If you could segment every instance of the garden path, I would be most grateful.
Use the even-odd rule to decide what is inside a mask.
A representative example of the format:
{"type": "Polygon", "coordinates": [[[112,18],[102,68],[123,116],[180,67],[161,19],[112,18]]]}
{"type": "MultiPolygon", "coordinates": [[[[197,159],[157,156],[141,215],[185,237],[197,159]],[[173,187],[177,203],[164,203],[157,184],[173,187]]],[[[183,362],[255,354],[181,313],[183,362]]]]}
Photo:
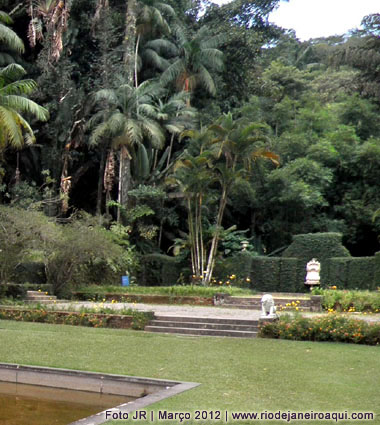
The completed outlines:
{"type": "MultiPolygon", "coordinates": [[[[202,306],[180,305],[165,305],[137,303],[116,303],[106,302],[102,303],[90,302],[69,302],[54,305],[57,308],[67,309],[68,307],[78,309],[82,307],[91,308],[99,306],[110,308],[117,310],[131,308],[140,311],[152,311],[158,316],[196,317],[209,318],[224,318],[229,319],[258,320],[262,311],[259,310],[228,308],[217,306],[212,306],[208,307],[202,306]]],[[[362,314],[354,313],[348,314],[347,312],[347,316],[372,322],[380,322],[380,314],[362,314]]],[[[325,315],[328,313],[315,313],[303,312],[302,315],[309,317],[321,315],[325,315]]]]}

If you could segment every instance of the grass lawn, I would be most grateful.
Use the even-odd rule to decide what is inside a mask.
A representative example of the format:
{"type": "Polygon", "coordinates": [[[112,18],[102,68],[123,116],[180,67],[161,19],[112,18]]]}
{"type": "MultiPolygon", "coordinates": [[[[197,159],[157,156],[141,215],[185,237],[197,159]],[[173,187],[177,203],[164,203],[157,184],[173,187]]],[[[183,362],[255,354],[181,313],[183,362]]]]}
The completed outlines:
{"type": "Polygon", "coordinates": [[[111,293],[124,294],[134,294],[161,295],[184,296],[190,296],[211,297],[217,293],[224,293],[237,296],[244,295],[248,296],[253,294],[256,292],[246,288],[228,286],[213,286],[187,285],[161,286],[148,287],[142,286],[117,286],[107,285],[103,286],[99,285],[89,285],[79,289],[78,292],[83,292],[91,295],[111,293]]]}
{"type": "MultiPolygon", "coordinates": [[[[243,412],[311,411],[318,412],[374,412],[377,416],[374,421],[356,421],[356,423],[380,424],[380,347],[363,346],[347,344],[299,342],[280,340],[197,337],[185,337],[155,334],[126,330],[91,328],[8,321],[0,321],[0,361],[4,362],[65,368],[166,379],[199,382],[201,386],[154,405],[154,410],[165,409],[174,412],[192,412],[198,409],[243,412]]],[[[241,420],[233,423],[244,424],[288,423],[284,421],[247,421],[241,420]]],[[[330,422],[314,420],[290,422],[297,424],[325,424],[330,422]]],[[[113,421],[116,425],[146,422],[126,421],[113,421]]],[[[188,424],[205,424],[205,421],[184,421],[188,424]]],[[[180,424],[175,420],[159,422],[163,424],[180,424]]]]}

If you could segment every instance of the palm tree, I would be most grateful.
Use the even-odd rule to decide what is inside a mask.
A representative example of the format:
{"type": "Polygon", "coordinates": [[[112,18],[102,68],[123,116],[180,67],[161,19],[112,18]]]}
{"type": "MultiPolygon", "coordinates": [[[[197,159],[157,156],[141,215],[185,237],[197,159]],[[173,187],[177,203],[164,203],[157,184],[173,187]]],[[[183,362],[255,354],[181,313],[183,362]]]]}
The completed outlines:
{"type": "Polygon", "coordinates": [[[169,167],[171,159],[175,137],[177,137],[186,130],[191,129],[196,127],[197,110],[187,105],[189,93],[181,92],[173,94],[166,102],[159,99],[158,100],[156,107],[157,118],[163,127],[170,136],[170,143],[167,152],[166,167],[169,167]]]}
{"type": "MultiPolygon", "coordinates": [[[[172,178],[173,183],[178,186],[185,200],[188,218],[189,242],[193,275],[193,279],[197,282],[203,282],[206,259],[206,252],[203,228],[203,213],[205,201],[210,193],[210,188],[216,179],[210,163],[210,153],[207,149],[210,139],[211,134],[208,129],[204,129],[198,130],[191,130],[187,131],[182,135],[190,138],[190,142],[181,159],[177,163],[172,178]]],[[[168,179],[169,184],[172,179],[168,179]]]]}
{"type": "Polygon", "coordinates": [[[221,70],[223,66],[223,53],[216,48],[221,44],[222,36],[212,36],[206,27],[201,27],[192,39],[188,39],[182,31],[177,31],[176,35],[178,43],[177,52],[177,56],[171,64],[162,74],[160,79],[163,85],[167,85],[172,82],[176,83],[177,89],[192,93],[197,86],[202,86],[206,91],[212,95],[216,93],[216,87],[211,72],[221,70]]]}
{"type": "Polygon", "coordinates": [[[0,11],[0,65],[2,66],[11,63],[15,62],[15,60],[11,53],[24,53],[24,46],[22,40],[18,36],[8,25],[12,24],[13,22],[11,18],[6,12],[0,11]]]}
{"type": "Polygon", "coordinates": [[[9,145],[17,149],[21,149],[25,144],[30,145],[36,140],[32,129],[27,121],[23,116],[24,114],[32,116],[41,121],[46,121],[49,115],[47,110],[25,96],[33,92],[36,88],[36,83],[30,79],[19,79],[27,73],[20,65],[15,64],[11,64],[0,70],[0,150],[4,149],[9,145]]]}
{"type": "Polygon", "coordinates": [[[235,186],[241,181],[247,178],[251,170],[252,164],[260,158],[268,159],[277,166],[279,165],[279,157],[274,153],[266,149],[265,146],[269,140],[266,134],[267,125],[260,123],[252,123],[248,125],[241,124],[245,121],[234,120],[232,114],[230,113],[224,115],[213,125],[209,126],[209,131],[215,134],[210,140],[211,144],[210,151],[215,160],[214,167],[215,176],[218,181],[221,188],[221,193],[217,215],[215,221],[215,230],[213,235],[209,252],[206,271],[204,274],[204,281],[208,284],[211,280],[215,262],[217,249],[222,228],[222,222],[227,202],[227,197],[231,190],[235,186]]]}
{"type": "Polygon", "coordinates": [[[63,41],[62,43],[63,34],[67,28],[70,9],[72,0],[30,0],[28,11],[30,18],[28,30],[28,37],[30,46],[34,47],[37,41],[41,41],[44,39],[43,30],[45,26],[49,42],[47,47],[48,51],[48,63],[57,62],[61,54],[63,47],[63,41]]]}
{"type": "Polygon", "coordinates": [[[142,66],[137,63],[141,62],[141,55],[139,58],[140,41],[141,43],[142,38],[149,39],[156,39],[163,34],[168,35],[171,31],[168,19],[175,19],[175,14],[174,10],[170,5],[159,0],[139,0],[136,21],[136,36],[135,59],[135,86],[138,86],[138,69],[142,66]]]}
{"type": "MultiPolygon", "coordinates": [[[[119,185],[118,204],[124,207],[127,203],[128,193],[132,181],[131,170],[131,159],[139,152],[145,156],[145,147],[144,143],[149,142],[153,148],[162,148],[165,138],[163,130],[155,118],[155,109],[153,105],[154,96],[159,94],[162,89],[155,83],[150,80],[141,84],[136,88],[124,83],[115,89],[105,89],[98,91],[95,95],[95,102],[104,107],[93,117],[92,122],[96,124],[90,138],[90,144],[97,144],[103,140],[109,140],[113,149],[119,149],[119,185]]],[[[120,221],[120,207],[117,214],[120,221]]]]}

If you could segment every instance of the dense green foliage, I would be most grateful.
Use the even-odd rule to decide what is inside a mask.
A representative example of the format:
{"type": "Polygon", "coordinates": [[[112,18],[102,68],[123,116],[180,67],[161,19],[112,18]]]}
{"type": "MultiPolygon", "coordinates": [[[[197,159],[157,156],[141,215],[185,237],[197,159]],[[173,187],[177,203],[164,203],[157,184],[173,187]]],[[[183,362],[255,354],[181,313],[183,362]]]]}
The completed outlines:
{"type": "Polygon", "coordinates": [[[52,287],[55,294],[63,296],[71,289],[78,285],[97,282],[112,283],[121,276],[133,271],[137,265],[136,255],[129,246],[121,246],[112,231],[108,232],[93,223],[92,219],[87,218],[77,219],[66,225],[60,225],[49,219],[42,213],[35,211],[30,211],[1,205],[0,210],[1,223],[0,234],[0,241],[2,248],[0,252],[0,268],[1,280],[5,282],[16,280],[17,268],[20,263],[34,260],[44,264],[47,281],[52,287]]]}
{"type": "MultiPolygon", "coordinates": [[[[210,283],[216,266],[231,255],[222,243],[233,232],[245,232],[251,251],[264,256],[289,244],[295,234],[342,232],[344,244],[354,257],[371,256],[380,250],[380,198],[378,183],[380,178],[379,71],[379,13],[363,18],[362,27],[346,35],[300,42],[292,32],[267,23],[268,14],[279,4],[279,0],[233,1],[223,6],[197,0],[181,1],[136,0],[105,2],[94,0],[74,0],[62,3],[56,0],[14,6],[6,0],[0,13],[0,202],[25,208],[38,207],[48,215],[68,223],[79,209],[97,217],[97,222],[109,232],[115,221],[124,226],[123,248],[134,246],[143,254],[179,256],[178,263],[185,282],[194,275],[198,282],[210,283]]],[[[49,281],[58,289],[79,276],[78,267],[63,269],[66,259],[63,247],[78,247],[78,263],[92,264],[96,255],[86,250],[90,235],[70,222],[56,244],[61,254],[46,269],[49,281]]],[[[149,261],[141,271],[147,283],[171,283],[177,273],[158,260],[159,277],[149,276],[149,261]]],[[[25,212],[28,221],[45,228],[47,241],[54,230],[25,212]]],[[[351,273],[359,277],[366,261],[352,261],[351,273]]],[[[299,280],[300,270],[284,264],[285,275],[299,280]]],[[[14,243],[20,247],[29,240],[28,232],[39,232],[30,228],[14,243]]],[[[98,227],[93,233],[96,246],[105,233],[98,227]]],[[[281,261],[267,260],[275,275],[281,261]]],[[[1,280],[12,270],[11,262],[3,266],[1,280]]],[[[357,277],[347,287],[359,286],[357,277]]],[[[107,264],[114,272],[121,265],[107,264]]],[[[373,281],[380,276],[375,266],[373,281]]],[[[99,276],[99,263],[92,269],[99,276]]]]}

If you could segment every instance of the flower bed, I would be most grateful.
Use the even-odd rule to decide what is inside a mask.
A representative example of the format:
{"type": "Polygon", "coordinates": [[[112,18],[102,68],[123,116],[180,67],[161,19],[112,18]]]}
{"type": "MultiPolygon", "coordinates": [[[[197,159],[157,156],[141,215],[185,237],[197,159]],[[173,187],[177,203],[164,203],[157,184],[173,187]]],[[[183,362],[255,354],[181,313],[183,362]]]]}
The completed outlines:
{"type": "Polygon", "coordinates": [[[370,291],[348,290],[340,290],[333,286],[329,289],[319,289],[313,290],[313,293],[321,295],[323,296],[322,303],[324,309],[329,311],[358,312],[371,312],[376,313],[380,312],[380,291],[370,291]]]}
{"type": "Polygon", "coordinates": [[[259,333],[259,337],[309,341],[324,341],[354,343],[372,345],[380,345],[380,324],[363,321],[349,318],[335,314],[331,314],[327,316],[315,318],[307,318],[300,316],[294,316],[287,315],[281,316],[279,320],[275,322],[265,322],[260,326],[259,333]]]}
{"type": "Polygon", "coordinates": [[[138,330],[143,330],[148,321],[153,318],[153,313],[132,311],[130,315],[122,314],[109,314],[89,312],[55,311],[42,308],[33,309],[23,308],[8,308],[0,307],[0,319],[22,321],[72,325],[95,327],[106,327],[127,329],[130,328],[138,330]]]}

